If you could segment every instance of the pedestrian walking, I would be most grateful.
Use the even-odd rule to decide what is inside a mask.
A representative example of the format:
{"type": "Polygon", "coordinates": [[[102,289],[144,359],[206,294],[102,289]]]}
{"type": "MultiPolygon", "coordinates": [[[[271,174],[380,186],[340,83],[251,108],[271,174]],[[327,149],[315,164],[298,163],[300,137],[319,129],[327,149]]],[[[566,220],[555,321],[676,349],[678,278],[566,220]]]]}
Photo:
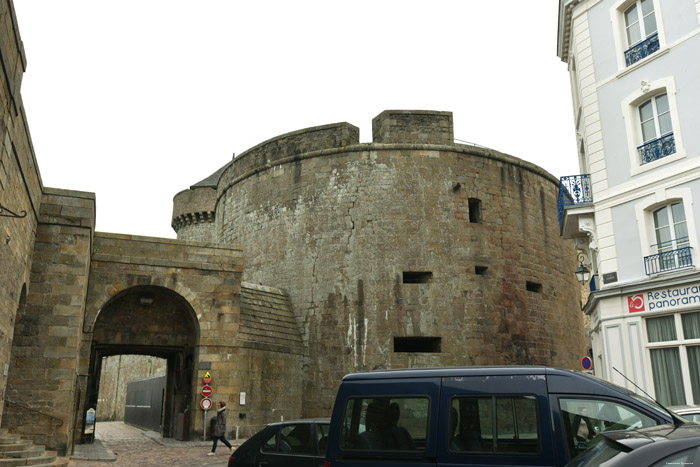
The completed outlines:
{"type": "Polygon", "coordinates": [[[223,401],[219,401],[217,407],[217,413],[215,426],[213,436],[213,443],[212,450],[207,455],[211,456],[214,455],[217,447],[217,443],[219,439],[232,451],[233,449],[231,444],[225,439],[226,425],[226,403],[223,401]]]}

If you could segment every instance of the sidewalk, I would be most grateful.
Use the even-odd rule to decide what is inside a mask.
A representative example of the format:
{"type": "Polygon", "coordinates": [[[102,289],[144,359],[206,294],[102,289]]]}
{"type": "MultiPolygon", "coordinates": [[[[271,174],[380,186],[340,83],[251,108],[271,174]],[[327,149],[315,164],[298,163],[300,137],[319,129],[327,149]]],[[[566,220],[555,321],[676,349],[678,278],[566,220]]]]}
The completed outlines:
{"type": "MultiPolygon", "coordinates": [[[[230,452],[221,442],[215,456],[205,456],[211,450],[212,440],[182,441],[171,438],[163,438],[159,432],[144,430],[119,422],[99,422],[96,427],[95,439],[93,443],[74,446],[73,454],[69,456],[76,466],[84,465],[94,467],[105,465],[143,466],[150,465],[189,466],[222,465],[227,461],[230,452]]],[[[240,445],[244,440],[229,440],[234,448],[240,445]]]]}

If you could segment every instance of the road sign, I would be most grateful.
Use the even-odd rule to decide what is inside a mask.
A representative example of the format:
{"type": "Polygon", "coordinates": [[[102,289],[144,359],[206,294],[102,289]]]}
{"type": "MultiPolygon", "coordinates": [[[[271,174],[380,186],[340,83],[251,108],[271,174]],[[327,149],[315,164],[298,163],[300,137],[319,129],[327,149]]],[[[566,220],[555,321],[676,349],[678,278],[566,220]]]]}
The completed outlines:
{"type": "Polygon", "coordinates": [[[210,409],[212,406],[212,400],[206,397],[202,399],[200,403],[201,408],[206,411],[210,409]]]}
{"type": "Polygon", "coordinates": [[[203,382],[204,384],[208,384],[212,383],[212,377],[209,371],[207,371],[204,376],[203,378],[203,382]]]}
{"type": "Polygon", "coordinates": [[[208,385],[204,385],[201,390],[201,395],[206,398],[207,398],[212,395],[213,391],[212,387],[208,385]]]}
{"type": "Polygon", "coordinates": [[[585,358],[584,356],[581,362],[583,369],[588,370],[590,370],[592,366],[592,362],[590,358],[586,356],[585,358]]]}

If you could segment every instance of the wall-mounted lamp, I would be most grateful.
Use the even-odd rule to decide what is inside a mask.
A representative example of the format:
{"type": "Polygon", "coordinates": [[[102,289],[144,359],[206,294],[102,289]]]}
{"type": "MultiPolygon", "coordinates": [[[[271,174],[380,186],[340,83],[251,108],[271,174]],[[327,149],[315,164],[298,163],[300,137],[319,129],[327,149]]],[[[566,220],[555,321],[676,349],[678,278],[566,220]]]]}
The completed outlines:
{"type": "Polygon", "coordinates": [[[590,271],[583,263],[586,257],[584,253],[580,252],[577,257],[578,261],[579,261],[579,265],[575,271],[576,276],[579,283],[583,285],[587,283],[590,278],[590,271]]]}

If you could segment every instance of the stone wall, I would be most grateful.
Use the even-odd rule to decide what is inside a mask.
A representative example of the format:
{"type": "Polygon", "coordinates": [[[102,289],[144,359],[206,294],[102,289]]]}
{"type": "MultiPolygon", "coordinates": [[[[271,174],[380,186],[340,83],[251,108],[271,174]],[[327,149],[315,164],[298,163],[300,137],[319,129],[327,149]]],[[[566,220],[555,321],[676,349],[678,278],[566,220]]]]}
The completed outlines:
{"type": "Polygon", "coordinates": [[[8,380],[7,399],[14,402],[7,407],[8,416],[3,418],[3,425],[17,432],[32,436],[33,441],[55,448],[67,446],[74,426],[75,384],[78,374],[78,360],[83,324],[84,299],[88,285],[95,214],[94,194],[45,188],[41,201],[39,221],[32,257],[31,280],[25,305],[17,315],[14,331],[13,347],[8,380]]]}
{"type": "MultiPolygon", "coordinates": [[[[0,0],[0,61],[2,65],[0,75],[0,269],[0,358],[0,388],[6,387],[16,312],[25,306],[30,279],[31,260],[37,226],[42,186],[21,99],[20,88],[26,61],[12,2],[8,0],[0,0]],[[14,217],[13,213],[23,217],[14,217]]],[[[2,414],[4,407],[0,407],[0,419],[4,418],[2,414]]]]}
{"type": "MultiPolygon", "coordinates": [[[[288,291],[305,347],[304,388],[304,416],[328,416],[343,374],[379,368],[451,365],[540,364],[574,368],[585,351],[578,285],[572,272],[576,263],[573,243],[560,239],[557,215],[557,180],[538,167],[514,157],[482,148],[451,144],[400,143],[391,138],[392,143],[358,144],[299,154],[284,161],[251,170],[247,161],[239,171],[236,160],[221,174],[216,219],[218,241],[240,245],[246,257],[245,281],[273,285],[288,291]]],[[[451,119],[443,112],[403,112],[396,119],[391,112],[374,122],[393,121],[392,135],[419,135],[434,127],[439,135],[417,139],[442,142],[451,132],[451,119]],[[406,129],[394,128],[405,121],[406,129]]],[[[374,130],[386,140],[386,128],[374,130]]]]}

